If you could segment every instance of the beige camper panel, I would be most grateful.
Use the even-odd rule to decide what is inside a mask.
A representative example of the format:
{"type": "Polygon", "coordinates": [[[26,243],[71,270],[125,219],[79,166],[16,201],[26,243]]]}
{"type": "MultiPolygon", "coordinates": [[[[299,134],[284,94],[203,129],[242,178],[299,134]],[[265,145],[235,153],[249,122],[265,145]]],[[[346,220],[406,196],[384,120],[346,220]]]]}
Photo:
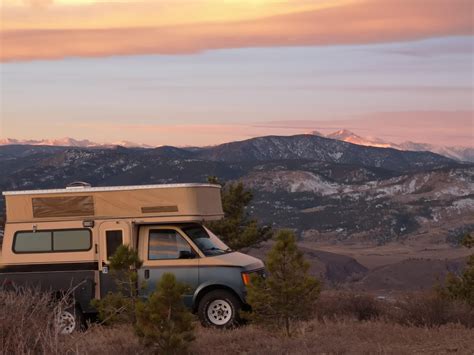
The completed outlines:
{"type": "Polygon", "coordinates": [[[220,195],[220,186],[208,184],[177,184],[173,185],[154,185],[101,188],[75,188],[67,189],[9,192],[5,192],[7,215],[7,223],[38,222],[68,220],[128,219],[159,220],[175,222],[216,220],[222,218],[223,214],[220,195]]]}

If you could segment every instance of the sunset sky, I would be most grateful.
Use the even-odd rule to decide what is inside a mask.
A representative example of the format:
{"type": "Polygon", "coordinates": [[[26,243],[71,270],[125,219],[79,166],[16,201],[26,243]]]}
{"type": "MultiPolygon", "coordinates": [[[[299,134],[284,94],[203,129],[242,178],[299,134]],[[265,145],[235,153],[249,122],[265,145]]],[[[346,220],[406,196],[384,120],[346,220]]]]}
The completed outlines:
{"type": "Polygon", "coordinates": [[[363,136],[374,136],[398,143],[407,140],[438,144],[474,146],[474,2],[470,0],[142,0],[135,1],[53,0],[1,0],[0,58],[1,62],[1,138],[34,139],[68,137],[104,142],[126,140],[155,145],[207,145],[271,134],[289,135],[319,130],[325,133],[346,127],[363,136]]]}

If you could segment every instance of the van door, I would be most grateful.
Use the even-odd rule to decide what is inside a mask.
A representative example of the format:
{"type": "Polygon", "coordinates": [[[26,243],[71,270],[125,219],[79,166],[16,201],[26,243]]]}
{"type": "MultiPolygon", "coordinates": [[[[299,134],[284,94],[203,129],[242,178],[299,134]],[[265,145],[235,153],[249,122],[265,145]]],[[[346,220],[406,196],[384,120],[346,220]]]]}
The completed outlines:
{"type": "Polygon", "coordinates": [[[192,301],[195,290],[198,286],[199,268],[199,255],[191,241],[178,228],[171,226],[141,226],[139,234],[139,245],[140,257],[143,261],[143,265],[139,272],[139,281],[145,281],[146,286],[144,292],[147,296],[156,289],[156,285],[162,277],[164,273],[173,273],[178,281],[185,284],[190,287],[188,291],[184,296],[184,302],[188,307],[192,307],[192,301]]]}
{"type": "Polygon", "coordinates": [[[100,274],[99,272],[100,292],[101,297],[105,296],[108,292],[112,292],[116,290],[116,283],[110,273],[109,265],[109,261],[111,257],[115,252],[119,246],[123,244],[128,245],[131,243],[131,229],[130,224],[124,221],[111,221],[109,222],[102,222],[99,227],[99,253],[100,257],[99,264],[100,274]]]}

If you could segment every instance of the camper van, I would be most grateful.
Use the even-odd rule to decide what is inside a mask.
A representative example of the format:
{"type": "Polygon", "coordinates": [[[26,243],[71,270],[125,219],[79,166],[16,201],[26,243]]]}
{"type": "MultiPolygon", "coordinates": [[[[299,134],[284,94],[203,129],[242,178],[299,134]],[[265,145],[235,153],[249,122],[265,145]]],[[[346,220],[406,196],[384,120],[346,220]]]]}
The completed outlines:
{"type": "Polygon", "coordinates": [[[253,273],[264,275],[264,266],[261,260],[229,249],[204,223],[221,219],[223,215],[219,185],[205,184],[183,184],[107,187],[93,187],[80,182],[63,189],[3,192],[6,202],[6,222],[2,247],[0,253],[0,287],[35,287],[55,295],[73,289],[74,307],[64,310],[58,320],[63,333],[70,333],[79,328],[85,316],[94,314],[96,310],[91,306],[91,300],[103,297],[114,288],[115,282],[109,271],[109,260],[119,246],[123,244],[136,249],[143,263],[138,272],[139,284],[146,284],[142,296],[146,298],[155,288],[157,282],[164,273],[173,273],[179,281],[189,286],[183,301],[199,318],[203,325],[224,328],[231,327],[237,323],[239,310],[245,306],[246,285],[253,273]]]}

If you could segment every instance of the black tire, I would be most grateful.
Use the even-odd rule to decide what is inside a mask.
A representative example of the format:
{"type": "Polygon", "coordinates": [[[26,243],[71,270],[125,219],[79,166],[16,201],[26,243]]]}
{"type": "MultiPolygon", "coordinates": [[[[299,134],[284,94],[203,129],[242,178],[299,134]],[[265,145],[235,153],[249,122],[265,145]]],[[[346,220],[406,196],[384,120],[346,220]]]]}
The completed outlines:
{"type": "Polygon", "coordinates": [[[71,334],[77,331],[85,330],[85,318],[83,313],[79,306],[71,307],[66,309],[62,310],[58,316],[57,322],[58,332],[61,334],[66,335],[71,334]]]}
{"type": "Polygon", "coordinates": [[[237,326],[240,322],[239,313],[242,305],[239,299],[231,292],[224,290],[215,290],[209,292],[203,296],[198,305],[198,316],[202,325],[205,327],[211,327],[223,329],[228,329],[237,326]]]}

